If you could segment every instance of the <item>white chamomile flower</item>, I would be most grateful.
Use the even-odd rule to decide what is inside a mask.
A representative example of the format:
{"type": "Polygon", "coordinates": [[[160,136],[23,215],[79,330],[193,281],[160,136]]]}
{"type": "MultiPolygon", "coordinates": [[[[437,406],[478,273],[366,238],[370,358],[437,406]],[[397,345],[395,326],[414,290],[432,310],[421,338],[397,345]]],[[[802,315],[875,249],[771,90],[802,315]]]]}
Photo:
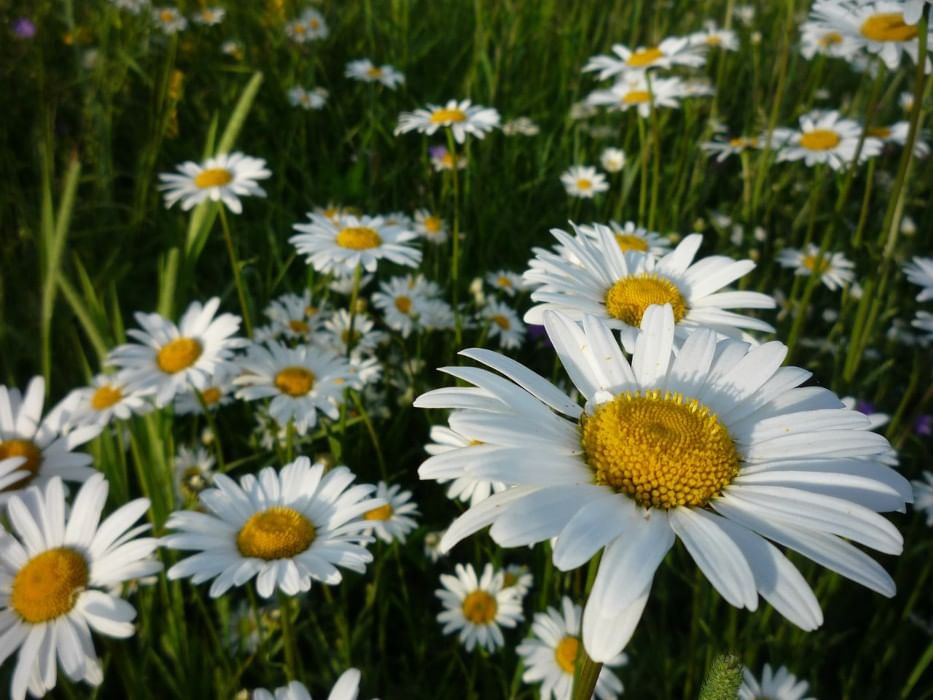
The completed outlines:
{"type": "Polygon", "coordinates": [[[597,79],[603,80],[616,76],[626,77],[655,68],[669,69],[675,66],[702,66],[705,62],[704,52],[691,42],[689,38],[669,37],[656,46],[642,47],[632,50],[621,44],[613,44],[612,49],[613,55],[599,55],[590,58],[583,70],[585,72],[598,72],[597,79]]]}
{"type": "MultiPolygon", "coordinates": [[[[889,143],[898,145],[902,147],[906,145],[909,135],[910,123],[907,121],[900,121],[888,126],[882,126],[869,128],[867,132],[868,136],[879,139],[884,143],[889,143]]],[[[918,158],[926,158],[930,153],[930,146],[923,139],[923,134],[919,132],[914,144],[914,155],[918,158]]]]}
{"type": "Polygon", "coordinates": [[[853,282],[855,278],[854,263],[846,258],[842,253],[828,252],[821,256],[819,247],[813,244],[809,244],[806,253],[798,249],[788,248],[782,250],[775,259],[781,266],[794,269],[794,275],[810,276],[812,274],[819,274],[822,283],[831,291],[835,291],[853,282]]]}
{"type": "Polygon", "coordinates": [[[909,282],[921,287],[921,291],[917,295],[916,300],[921,302],[933,299],[933,258],[925,257],[915,256],[910,262],[904,265],[903,270],[909,282]]]}
{"type": "Polygon", "coordinates": [[[203,490],[211,485],[214,473],[215,459],[204,447],[189,448],[184,446],[180,446],[174,459],[173,468],[175,492],[177,498],[180,503],[197,502],[198,496],[203,490]]]}
{"type": "Polygon", "coordinates": [[[359,313],[352,315],[345,309],[339,309],[332,314],[324,322],[322,332],[318,339],[320,343],[338,355],[346,355],[350,344],[355,353],[372,353],[380,345],[386,342],[388,338],[387,334],[375,329],[375,324],[370,316],[364,313],[359,313]]]}
{"type": "Polygon", "coordinates": [[[156,406],[164,407],[179,393],[189,389],[205,390],[216,373],[230,366],[233,350],[246,344],[244,339],[234,337],[240,326],[240,317],[227,313],[214,317],[221,301],[215,297],[204,304],[192,302],[177,325],[155,313],[136,313],[135,318],[142,330],[132,329],[126,333],[138,342],[121,345],[111,351],[107,363],[124,369],[127,390],[152,392],[156,406]]]}
{"type": "Polygon", "coordinates": [[[594,106],[604,106],[610,111],[626,111],[634,107],[641,118],[649,118],[653,108],[679,108],[679,100],[687,96],[686,84],[678,78],[654,78],[649,83],[643,74],[634,74],[618,82],[608,89],[598,90],[589,94],[586,99],[588,103],[594,106]]]}
{"type": "MultiPolygon", "coordinates": [[[[840,170],[848,167],[854,161],[863,130],[862,126],[853,120],[841,118],[837,111],[820,112],[816,111],[800,117],[800,130],[781,127],[774,130],[772,134],[772,141],[778,149],[777,161],[804,160],[806,165],[827,164],[834,170],[840,170]]],[[[865,137],[859,155],[858,162],[862,163],[880,154],[882,149],[882,141],[873,137],[865,137]]]]}
{"type": "Polygon", "coordinates": [[[441,299],[429,299],[424,304],[419,319],[422,326],[425,330],[432,331],[441,331],[450,330],[455,327],[455,320],[452,308],[448,303],[441,299]]]}
{"type": "Polygon", "coordinates": [[[719,49],[731,51],[737,51],[739,48],[739,42],[736,33],[730,29],[719,28],[714,21],[708,20],[704,22],[704,30],[690,34],[688,38],[691,45],[708,49],[719,49]]]}
{"type": "Polygon", "coordinates": [[[169,35],[184,31],[188,25],[188,21],[176,8],[168,6],[152,7],[152,15],[153,19],[157,25],[164,33],[169,35]]]}
{"type": "Polygon", "coordinates": [[[414,229],[417,234],[427,241],[433,244],[440,244],[446,242],[448,238],[448,230],[445,221],[439,216],[426,209],[422,209],[415,212],[415,222],[414,229]]]}
{"type": "MultiPolygon", "coordinates": [[[[468,439],[482,441],[487,454],[466,467],[466,474],[503,481],[510,487],[465,512],[448,528],[441,546],[446,550],[484,527],[500,547],[523,547],[554,538],[553,564],[565,572],[586,564],[605,547],[584,612],[582,639],[591,659],[605,663],[622,651],[640,620],[658,567],[677,538],[716,590],[734,607],[757,610],[759,593],[775,610],[803,630],[815,630],[823,620],[817,599],[797,568],[768,540],[778,543],[887,597],[895,594],[894,580],[856,544],[889,554],[902,552],[902,534],[879,513],[904,509],[911,496],[909,482],[877,458],[891,448],[885,437],[871,431],[867,417],[846,409],[832,392],[818,387],[799,388],[811,374],[796,367],[781,367],[788,348],[778,341],[754,347],[699,328],[674,352],[675,320],[670,304],[647,309],[630,363],[609,328],[594,316],[583,316],[582,326],[554,312],[544,316],[548,337],[584,402],[582,406],[544,378],[506,356],[476,348],[459,353],[505,375],[477,368],[456,368],[455,374],[474,386],[442,389],[417,398],[414,406],[464,408],[451,416],[451,426],[468,439]]],[[[464,470],[424,465],[418,471],[423,480],[461,474],[464,470]]]]}
{"type": "Polygon", "coordinates": [[[407,536],[418,525],[412,517],[419,514],[416,504],[411,501],[412,491],[402,491],[398,484],[390,485],[383,481],[379,481],[374,496],[385,504],[364,513],[363,518],[369,524],[369,531],[385,543],[396,541],[404,543],[407,536]]]}
{"type": "Polygon", "coordinates": [[[53,477],[81,483],[97,472],[89,466],[93,460],[90,455],[72,451],[95,437],[101,432],[101,424],[93,423],[70,428],[69,402],[62,402],[43,417],[45,379],[37,375],[30,382],[24,395],[16,388],[0,387],[0,506],[14,493],[31,485],[42,487],[53,477]]]}
{"type": "Polygon", "coordinates": [[[607,147],[602,152],[600,156],[600,163],[604,170],[609,173],[616,173],[622,170],[626,162],[626,154],[622,149],[613,147],[607,147]]]}
{"type": "Polygon", "coordinates": [[[425,556],[433,563],[435,563],[442,557],[447,555],[439,551],[439,546],[440,542],[443,535],[443,531],[433,531],[425,534],[423,545],[423,549],[425,556]]]}
{"type": "Polygon", "coordinates": [[[323,273],[353,273],[358,265],[368,272],[375,272],[378,262],[383,259],[403,266],[417,267],[421,259],[421,251],[409,244],[418,237],[414,232],[406,230],[402,227],[386,224],[382,217],[356,216],[349,215],[341,217],[337,223],[317,214],[308,214],[310,222],[292,226],[299,233],[288,239],[316,270],[323,273]]]}
{"type": "Polygon", "coordinates": [[[176,395],[174,402],[174,410],[177,415],[203,415],[205,407],[210,412],[216,411],[220,407],[230,404],[233,400],[234,387],[233,380],[233,368],[231,364],[218,370],[203,389],[189,389],[176,395]]]}
{"type": "Polygon", "coordinates": [[[176,167],[180,174],[164,172],[158,176],[161,182],[159,189],[164,191],[165,205],[168,209],[180,200],[182,209],[186,211],[206,200],[223,203],[231,212],[238,214],[242,212],[241,197],[250,196],[265,197],[266,193],[256,181],[272,176],[264,160],[236,152],[231,154],[221,154],[208,159],[201,165],[190,160],[176,167]]]}
{"type": "Polygon", "coordinates": [[[321,110],[325,105],[329,96],[328,92],[325,88],[319,87],[308,89],[298,86],[290,88],[287,94],[290,105],[301,107],[306,110],[321,110]]]}
{"type": "Polygon", "coordinates": [[[496,109],[472,104],[470,100],[450,100],[443,106],[431,104],[424,108],[409,112],[402,112],[399,116],[399,121],[395,131],[396,135],[413,131],[430,135],[442,128],[450,128],[457,143],[463,144],[468,134],[481,139],[489,132],[499,127],[500,116],[496,109]]]}
{"type": "Polygon", "coordinates": [[[104,673],[93,646],[91,630],[116,639],[133,636],[136,612],[132,605],[108,592],[122,582],[149,576],[161,570],[161,564],[150,557],[158,545],[157,539],[136,537],[149,526],[134,527],[150,506],[147,498],[131,501],[100,522],[109,487],[102,474],[95,474],[81,486],[66,517],[66,497],[61,479],[53,478],[42,488],[32,487],[11,497],[6,507],[13,529],[0,534],[0,663],[19,650],[9,696],[13,700],[24,700],[26,693],[39,698],[55,687],[58,666],[71,681],[100,685],[104,673]]]}
{"type": "Polygon", "coordinates": [[[127,390],[125,372],[117,374],[99,374],[91,380],[90,386],[72,391],[64,401],[68,415],[68,426],[91,425],[105,426],[114,420],[127,420],[133,415],[142,415],[152,410],[152,405],[148,400],[144,392],[127,390]]]}
{"type": "Polygon", "coordinates": [[[213,7],[204,7],[199,9],[193,16],[193,21],[197,24],[204,26],[214,26],[220,24],[223,20],[226,14],[226,10],[221,7],[215,6],[213,7]]]}
{"type": "Polygon", "coordinates": [[[524,136],[534,136],[540,133],[540,127],[534,121],[527,117],[522,116],[511,120],[503,124],[502,129],[504,135],[509,136],[521,135],[524,136]]]}
{"type": "Polygon", "coordinates": [[[435,146],[430,149],[431,160],[433,169],[437,172],[451,171],[455,169],[455,164],[457,170],[462,170],[466,168],[468,164],[468,159],[466,155],[460,154],[453,154],[443,146],[435,146]]]}
{"type": "Polygon", "coordinates": [[[748,150],[757,149],[761,147],[761,139],[756,136],[740,136],[727,139],[723,138],[715,138],[713,141],[700,144],[701,149],[706,152],[711,156],[715,156],[716,162],[722,162],[732,155],[739,155],[748,150]]]}
{"type": "MultiPolygon", "coordinates": [[[[425,463],[448,469],[450,473],[458,475],[437,479],[441,483],[450,482],[446,494],[448,498],[467,502],[472,506],[476,506],[493,494],[505,490],[506,484],[499,481],[492,481],[467,474],[467,465],[479,464],[488,451],[482,443],[465,437],[449,427],[434,425],[430,431],[430,438],[433,442],[427,444],[424,449],[431,457],[425,463]]],[[[455,377],[460,368],[447,368],[443,371],[453,370],[455,377]]],[[[446,405],[441,397],[440,403],[446,405]]],[[[433,396],[424,400],[431,401],[433,396]]]]}
{"type": "Polygon", "coordinates": [[[923,513],[926,518],[926,525],[933,528],[933,472],[928,471],[924,471],[922,475],[923,480],[915,480],[911,482],[913,490],[914,502],[913,506],[914,510],[923,513]]]}
{"type": "Polygon", "coordinates": [[[269,320],[275,334],[295,340],[308,341],[318,329],[322,316],[320,307],[313,302],[310,291],[306,289],[300,294],[286,293],[271,301],[264,311],[265,315],[269,320]]]}
{"type": "MultiPolygon", "coordinates": [[[[577,225],[576,229],[579,234],[591,237],[598,242],[607,231],[614,237],[619,248],[623,253],[628,251],[649,252],[656,256],[662,256],[670,250],[670,243],[667,239],[656,232],[649,231],[631,221],[620,224],[612,220],[607,228],[604,224],[577,225]]],[[[556,249],[562,249],[559,244],[556,249]]]]}
{"type": "Polygon", "coordinates": [[[532,575],[526,566],[518,564],[512,564],[507,566],[503,570],[503,588],[508,589],[512,589],[519,598],[523,598],[527,595],[531,588],[534,580],[532,575]]]}
{"type": "Polygon", "coordinates": [[[346,68],[345,75],[350,78],[367,83],[379,83],[388,88],[394,90],[403,83],[405,79],[402,73],[390,65],[375,66],[370,59],[361,59],[348,62],[346,68]]]}
{"type": "Polygon", "coordinates": [[[372,295],[372,304],[382,312],[385,324],[405,338],[420,327],[419,320],[429,299],[429,295],[436,293],[436,286],[420,275],[410,275],[403,277],[396,277],[380,284],[380,290],[372,295]]]}
{"type": "Polygon", "coordinates": [[[800,50],[802,55],[810,61],[819,54],[851,61],[859,51],[859,44],[852,37],[844,35],[824,22],[809,20],[801,24],[801,45],[800,50]]]}
{"type": "Polygon", "coordinates": [[[505,303],[490,299],[482,310],[481,315],[485,320],[490,338],[498,338],[500,348],[507,349],[515,349],[521,347],[525,337],[525,326],[515,311],[505,303]]]}
{"type": "MultiPolygon", "coordinates": [[[[531,627],[532,635],[519,644],[516,650],[523,661],[525,669],[522,679],[527,684],[541,683],[540,700],[571,700],[573,683],[580,647],[582,607],[574,604],[568,596],[562,596],[560,610],[550,606],[543,612],[536,613],[531,627]]],[[[595,687],[593,697],[599,700],[615,700],[624,687],[611,668],[627,663],[626,654],[619,654],[604,664],[595,687]]]]}
{"type": "Polygon", "coordinates": [[[520,599],[512,590],[503,588],[503,572],[496,572],[491,564],[486,564],[482,576],[478,578],[472,564],[457,564],[455,568],[456,575],[442,574],[440,580],[443,587],[434,592],[442,602],[445,609],[436,617],[443,625],[442,634],[456,633],[468,652],[472,651],[477,645],[491,652],[504,645],[505,641],[500,627],[514,628],[523,618],[520,599]]]}
{"type": "Polygon", "coordinates": [[[632,352],[644,312],[653,304],[670,304],[674,311],[678,342],[700,327],[711,328],[720,334],[754,341],[743,329],[772,332],[773,328],[764,321],[728,310],[741,308],[770,309],[776,305],[771,297],[757,292],[722,290],[753,270],[756,264],[750,260],[737,261],[725,256],[711,256],[694,261],[704,238],[699,234],[689,234],[670,252],[660,258],[636,251],[622,252],[612,232],[603,227],[596,229],[596,237],[583,234],[574,226],[577,235],[573,237],[558,228],[550,231],[561,245],[557,253],[536,249],[536,254],[524,276],[527,283],[537,287],[531,296],[532,301],[540,302],[525,314],[525,323],[541,324],[546,310],[558,311],[579,322],[587,315],[599,317],[612,328],[619,329],[626,352],[632,352]]]}
{"type": "MultiPolygon", "coordinates": [[[[304,685],[298,681],[293,681],[286,686],[270,691],[263,689],[255,689],[251,696],[251,700],[312,700],[310,693],[304,685]]],[[[350,668],[341,675],[329,693],[327,700],[357,700],[361,675],[360,671],[354,668],[350,668]]]]}
{"type": "Polygon", "coordinates": [[[591,199],[597,194],[609,190],[609,185],[604,175],[591,166],[575,165],[560,175],[560,179],[568,196],[591,199]]]}
{"type": "Polygon", "coordinates": [[[485,279],[486,283],[499,292],[511,297],[524,290],[524,282],[521,275],[508,270],[498,270],[486,274],[485,279]]]}
{"type": "Polygon", "coordinates": [[[298,19],[292,20],[285,25],[285,33],[292,41],[301,44],[328,37],[329,29],[323,17],[319,12],[312,8],[307,8],[298,19]]]}
{"type": "Polygon", "coordinates": [[[760,683],[747,667],[743,668],[743,682],[738,695],[738,700],[816,700],[811,697],[804,698],[809,689],[809,683],[798,679],[785,667],[781,666],[777,671],[773,671],[770,665],[766,663],[763,669],[760,683]]]}
{"type": "Polygon", "coordinates": [[[167,527],[175,532],[162,538],[163,546],[179,550],[193,550],[197,553],[175,564],[168,572],[169,579],[190,578],[195,585],[214,579],[208,594],[216,598],[234,586],[241,586],[255,576],[258,595],[268,599],[277,589],[290,596],[309,591],[313,580],[328,585],[338,585],[343,577],[337,566],[363,573],[372,556],[363,545],[373,540],[365,534],[366,522],[360,516],[383,503],[370,497],[372,485],[351,485],[356,476],[343,465],[324,473],[324,464],[312,465],[307,457],[300,457],[278,471],[268,466],[255,475],[247,474],[238,483],[222,473],[214,476],[214,487],[201,492],[200,501],[205,511],[176,511],[168,518],[167,527]]]}
{"type": "Polygon", "coordinates": [[[271,416],[279,425],[286,425],[293,420],[296,430],[302,435],[317,423],[317,415],[319,411],[333,419],[338,418],[344,390],[352,381],[350,370],[345,360],[328,350],[305,345],[290,348],[274,341],[265,345],[253,344],[239,363],[242,372],[233,382],[239,387],[235,397],[249,401],[271,399],[268,409],[271,416]]]}

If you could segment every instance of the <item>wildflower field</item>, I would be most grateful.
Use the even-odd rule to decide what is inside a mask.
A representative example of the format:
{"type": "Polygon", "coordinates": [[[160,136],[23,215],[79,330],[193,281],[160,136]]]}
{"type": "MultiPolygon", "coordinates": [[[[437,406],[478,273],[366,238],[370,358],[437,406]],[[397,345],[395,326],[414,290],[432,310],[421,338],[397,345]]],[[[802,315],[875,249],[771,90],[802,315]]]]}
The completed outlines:
{"type": "Polygon", "coordinates": [[[579,0],[258,0],[253,1],[11,0],[1,5],[0,302],[0,697],[187,699],[423,698],[797,700],[933,698],[933,361],[933,173],[926,122],[933,110],[931,4],[923,0],[579,0]]]}

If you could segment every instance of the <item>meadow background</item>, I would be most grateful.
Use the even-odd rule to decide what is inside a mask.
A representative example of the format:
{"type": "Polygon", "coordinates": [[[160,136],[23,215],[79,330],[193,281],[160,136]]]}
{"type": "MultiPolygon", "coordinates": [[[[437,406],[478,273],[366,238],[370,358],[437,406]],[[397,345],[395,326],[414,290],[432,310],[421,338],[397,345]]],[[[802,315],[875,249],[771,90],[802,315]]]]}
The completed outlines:
{"type": "MultiPolygon", "coordinates": [[[[741,285],[779,296],[779,311],[760,314],[792,348],[790,361],[814,372],[814,382],[869,403],[893,418],[883,430],[900,453],[901,471],[913,480],[929,465],[930,350],[904,341],[891,327],[906,329],[917,305],[899,266],[930,249],[931,160],[916,160],[904,178],[903,211],[893,211],[902,149],[894,147],[850,175],[781,162],[763,150],[717,163],[701,150],[719,119],[736,135],[795,123],[812,108],[835,109],[877,125],[905,118],[898,97],[918,85],[913,64],[871,75],[839,59],[801,57],[797,27],[810,8],[804,0],[756,1],[750,25],[737,20],[733,0],[580,2],[496,0],[368,0],[316,2],[331,29],[328,38],[299,46],[282,29],[304,6],[284,0],[229,3],[223,23],[166,36],[144,15],[133,15],[102,0],[2,3],[0,170],[0,383],[23,387],[35,373],[48,377],[50,401],[87,382],[141,310],[175,318],[190,302],[220,295],[223,310],[240,313],[219,222],[164,207],[156,176],[213,152],[220,141],[268,162],[267,199],[251,198],[231,221],[254,322],[272,297],[320,283],[286,239],[313,206],[342,205],[370,213],[430,209],[451,221],[450,176],[432,171],[428,147],[446,144],[440,136],[393,135],[399,112],[458,97],[497,108],[505,120],[526,115],[541,128],[536,136],[493,134],[467,143],[468,166],[462,173],[463,284],[501,267],[523,272],[533,246],[550,246],[549,229],[577,222],[635,221],[666,234],[704,233],[703,252],[756,259],[758,267],[741,285]],[[739,51],[712,53],[702,70],[717,93],[661,112],[643,155],[637,118],[630,112],[571,118],[571,107],[597,86],[594,77],[580,72],[587,59],[618,42],[633,46],[698,31],[708,18],[738,31],[739,51]],[[775,263],[779,250],[821,238],[830,228],[835,249],[853,260],[862,295],[810,285],[775,263]],[[595,164],[605,146],[623,147],[629,159],[606,193],[588,201],[567,197],[558,176],[572,164],[595,164]],[[399,68],[407,80],[396,92],[344,78],[346,62],[364,57],[399,68]],[[330,99],[318,112],[295,108],[286,97],[293,85],[325,87],[330,99]],[[34,36],[16,37],[11,27],[20,16],[32,20],[34,36]],[[220,51],[228,38],[243,44],[236,57],[220,51]]],[[[301,443],[296,454],[329,454],[369,483],[385,477],[413,491],[421,523],[406,544],[372,544],[375,560],[364,575],[348,574],[338,587],[319,586],[286,604],[296,619],[299,677],[320,698],[349,665],[362,669],[362,698],[536,697],[536,689],[523,685],[515,649],[534,614],[566,593],[582,604],[587,570],[557,573],[545,548],[501,551],[481,532],[433,564],[423,553],[424,534],[444,529],[462,506],[445,498],[443,486],[416,478],[430,427],[444,416],[411,408],[411,398],[446,381],[434,368],[456,362],[453,334],[434,334],[404,348],[424,363],[422,372],[393,384],[369,408],[375,431],[360,422],[301,443]],[[468,653],[436,623],[438,576],[460,562],[528,565],[536,580],[524,604],[526,620],[498,653],[468,653]]],[[[732,650],[756,673],[766,660],[809,681],[814,698],[933,698],[933,599],[929,594],[933,539],[921,513],[892,516],[906,540],[902,557],[877,557],[897,581],[898,595],[890,601],[791,554],[820,599],[826,622],[817,632],[802,633],[765,605],[752,615],[724,602],[677,545],[660,570],[652,596],[619,675],[630,698],[693,698],[714,656],[732,650]]],[[[131,595],[139,613],[137,634],[129,640],[95,639],[105,662],[105,683],[96,691],[60,680],[53,697],[228,698],[243,688],[284,685],[282,640],[272,607],[265,643],[251,653],[231,630],[231,614],[249,598],[242,587],[215,601],[201,587],[162,578],[131,595]]],[[[163,481],[179,446],[198,444],[206,419],[158,413],[131,420],[132,447],[125,453],[109,432],[88,447],[110,480],[113,506],[143,492],[153,499],[152,524],[160,534],[173,497],[163,481]]],[[[284,464],[285,449],[264,449],[252,434],[254,406],[237,402],[218,411],[215,429],[232,475],[284,464]]],[[[521,349],[507,353],[547,376],[558,376],[552,350],[531,335],[521,349]]],[[[426,247],[422,271],[443,283],[447,278],[447,250],[426,247]]],[[[8,688],[12,663],[0,668],[0,688],[8,688]]],[[[480,340],[475,328],[465,333],[463,348],[480,340]]],[[[178,3],[183,12],[197,11],[197,2],[178,3]]],[[[161,550],[167,564],[178,554],[161,550]]]]}

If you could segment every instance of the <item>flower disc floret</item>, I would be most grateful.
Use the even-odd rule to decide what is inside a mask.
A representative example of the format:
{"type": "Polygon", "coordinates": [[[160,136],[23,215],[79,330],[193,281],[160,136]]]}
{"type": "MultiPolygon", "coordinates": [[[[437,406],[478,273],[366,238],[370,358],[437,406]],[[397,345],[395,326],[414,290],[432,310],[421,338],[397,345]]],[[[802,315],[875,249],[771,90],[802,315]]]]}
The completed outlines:
{"type": "Polygon", "coordinates": [[[433,111],[431,115],[431,122],[438,124],[444,124],[456,122],[463,122],[466,118],[466,113],[460,109],[453,109],[441,108],[433,111]]]}
{"type": "Polygon", "coordinates": [[[293,397],[302,396],[306,395],[313,389],[315,381],[315,376],[312,371],[304,367],[286,367],[278,372],[275,376],[274,384],[281,392],[293,397]]]}
{"type": "Polygon", "coordinates": [[[11,484],[0,491],[14,491],[23,488],[31,482],[39,472],[42,462],[42,452],[32,441],[19,439],[12,439],[0,442],[0,461],[16,457],[25,458],[24,462],[17,467],[17,471],[24,471],[30,473],[12,484],[11,484]]]}
{"type": "Polygon", "coordinates": [[[204,189],[214,187],[220,187],[228,184],[233,181],[233,174],[225,168],[210,168],[202,171],[194,177],[194,184],[199,188],[204,189]]]}
{"type": "Polygon", "coordinates": [[[870,16],[862,23],[860,31],[863,36],[873,41],[882,42],[902,42],[914,40],[918,37],[918,26],[907,24],[902,13],[879,13],[870,16]]]}
{"type": "Polygon", "coordinates": [[[274,506],[249,517],[237,534],[236,545],[241,554],[246,557],[268,560],[291,558],[307,550],[315,539],[316,530],[312,523],[303,515],[294,509],[283,506],[274,506]]]}
{"type": "Polygon", "coordinates": [[[335,241],[339,246],[355,250],[365,250],[379,247],[382,243],[381,237],[373,228],[360,226],[358,227],[346,227],[340,230],[336,237],[335,241]]]}
{"type": "Polygon", "coordinates": [[[554,651],[555,660],[559,667],[566,673],[574,673],[579,649],[579,638],[568,635],[561,638],[554,651]]]}
{"type": "Polygon", "coordinates": [[[70,612],[75,604],[78,594],[87,587],[89,580],[89,567],[84,556],[72,548],[59,547],[44,551],[28,561],[15,576],[12,586],[11,605],[23,620],[32,624],[40,624],[57,618],[70,612]]]}
{"type": "Polygon", "coordinates": [[[495,597],[489,593],[483,590],[477,590],[470,593],[464,598],[462,606],[465,618],[474,624],[487,624],[491,622],[495,619],[498,607],[495,597]]]}
{"type": "Polygon", "coordinates": [[[675,322],[680,322],[687,314],[687,305],[678,287],[671,281],[658,275],[648,273],[620,278],[607,292],[605,302],[607,311],[611,317],[621,320],[632,327],[639,327],[644,314],[648,306],[670,304],[674,313],[675,322]]]}
{"type": "Polygon", "coordinates": [[[192,338],[183,337],[172,340],[157,351],[156,360],[158,368],[166,374],[175,374],[193,366],[203,352],[203,348],[200,342],[192,338]]]}
{"type": "Polygon", "coordinates": [[[838,133],[829,129],[816,129],[803,133],[800,138],[800,146],[809,150],[818,151],[830,150],[838,146],[841,141],[841,139],[838,133]]]}

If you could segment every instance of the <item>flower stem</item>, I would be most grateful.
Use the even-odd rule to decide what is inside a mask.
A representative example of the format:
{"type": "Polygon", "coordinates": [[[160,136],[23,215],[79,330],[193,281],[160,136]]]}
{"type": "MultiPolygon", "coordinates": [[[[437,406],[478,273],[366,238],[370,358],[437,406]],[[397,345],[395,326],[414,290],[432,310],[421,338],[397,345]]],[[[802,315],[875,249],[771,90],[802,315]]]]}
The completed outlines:
{"type": "Polygon", "coordinates": [[[451,264],[450,276],[452,291],[452,304],[455,322],[455,344],[459,348],[462,332],[462,323],[459,306],[459,275],[460,253],[460,192],[459,163],[455,139],[451,130],[447,128],[446,132],[449,152],[453,166],[451,172],[453,187],[453,196],[454,200],[453,213],[451,264]]]}
{"type": "Polygon", "coordinates": [[[280,616],[282,627],[283,645],[285,656],[286,677],[290,680],[295,680],[298,676],[297,659],[294,632],[290,615],[290,599],[283,594],[279,592],[279,600],[280,616]]]}
{"type": "Polygon", "coordinates": [[[360,287],[362,270],[360,264],[357,264],[353,273],[353,282],[348,312],[350,317],[346,345],[347,345],[346,354],[349,359],[354,345],[354,329],[357,303],[360,287]]]}
{"type": "Polygon", "coordinates": [[[584,646],[581,641],[579,648],[579,652],[573,686],[573,700],[591,700],[602,668],[602,663],[595,662],[588,654],[584,646]]]}
{"type": "Polygon", "coordinates": [[[226,214],[225,208],[221,203],[219,212],[221,223],[227,249],[230,260],[242,313],[244,325],[247,336],[251,338],[253,335],[252,323],[250,318],[245,290],[240,273],[240,268],[229,225],[226,214]]]}

